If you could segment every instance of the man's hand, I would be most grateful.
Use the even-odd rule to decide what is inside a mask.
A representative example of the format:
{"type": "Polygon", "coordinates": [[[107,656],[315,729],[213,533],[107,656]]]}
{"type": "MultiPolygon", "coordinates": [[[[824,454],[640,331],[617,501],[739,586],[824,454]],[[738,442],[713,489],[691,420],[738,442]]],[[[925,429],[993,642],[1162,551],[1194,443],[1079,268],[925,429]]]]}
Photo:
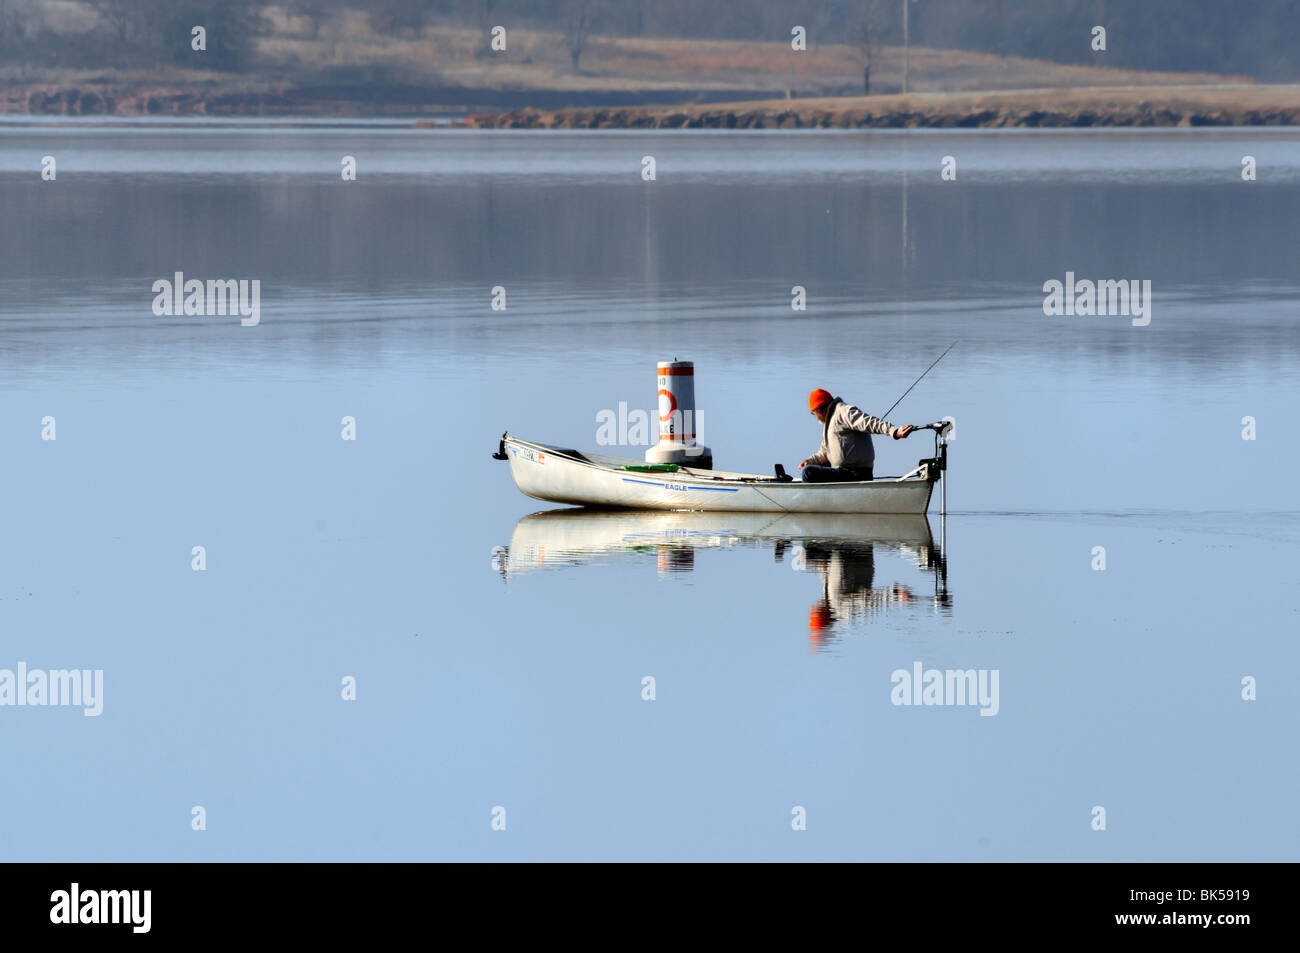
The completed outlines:
{"type": "Polygon", "coordinates": [[[916,429],[914,425],[904,425],[896,428],[893,434],[893,439],[900,439],[905,438],[916,429]]]}
{"type": "Polygon", "coordinates": [[[810,458],[806,458],[798,464],[797,469],[802,470],[805,466],[810,464],[811,462],[810,458]]]}

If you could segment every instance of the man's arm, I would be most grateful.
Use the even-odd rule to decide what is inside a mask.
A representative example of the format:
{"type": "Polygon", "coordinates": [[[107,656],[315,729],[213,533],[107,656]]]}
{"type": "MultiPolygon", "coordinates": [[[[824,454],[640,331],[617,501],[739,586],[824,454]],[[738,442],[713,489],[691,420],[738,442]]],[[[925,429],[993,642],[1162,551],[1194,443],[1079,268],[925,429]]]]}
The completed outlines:
{"type": "Polygon", "coordinates": [[[799,463],[798,469],[802,470],[807,465],[811,465],[824,466],[829,465],[828,448],[827,438],[824,434],[818,451],[799,463]]]}
{"type": "Polygon", "coordinates": [[[845,406],[844,411],[845,425],[850,429],[882,436],[894,436],[896,432],[901,429],[889,422],[865,413],[855,406],[845,406]]]}

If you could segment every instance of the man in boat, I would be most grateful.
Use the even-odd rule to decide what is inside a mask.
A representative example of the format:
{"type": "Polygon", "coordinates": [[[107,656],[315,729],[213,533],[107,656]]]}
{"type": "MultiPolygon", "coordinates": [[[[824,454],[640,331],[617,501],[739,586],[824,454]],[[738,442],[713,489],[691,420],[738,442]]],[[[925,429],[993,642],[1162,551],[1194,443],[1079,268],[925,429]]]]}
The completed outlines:
{"type": "Polygon", "coordinates": [[[819,451],[798,464],[804,482],[866,481],[873,479],[874,451],[871,434],[888,435],[896,439],[906,438],[915,428],[911,425],[897,426],[868,414],[819,388],[809,394],[809,410],[823,424],[823,437],[819,451]]]}

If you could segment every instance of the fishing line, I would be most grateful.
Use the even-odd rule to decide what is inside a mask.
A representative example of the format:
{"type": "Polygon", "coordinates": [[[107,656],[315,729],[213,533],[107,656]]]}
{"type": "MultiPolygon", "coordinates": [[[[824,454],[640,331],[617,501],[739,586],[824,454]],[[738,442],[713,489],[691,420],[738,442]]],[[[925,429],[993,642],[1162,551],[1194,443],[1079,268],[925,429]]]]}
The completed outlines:
{"type": "Polygon", "coordinates": [[[880,415],[879,419],[883,420],[887,420],[888,416],[908,394],[959,341],[954,341],[913,383],[894,403],[884,414],[880,415]]]}

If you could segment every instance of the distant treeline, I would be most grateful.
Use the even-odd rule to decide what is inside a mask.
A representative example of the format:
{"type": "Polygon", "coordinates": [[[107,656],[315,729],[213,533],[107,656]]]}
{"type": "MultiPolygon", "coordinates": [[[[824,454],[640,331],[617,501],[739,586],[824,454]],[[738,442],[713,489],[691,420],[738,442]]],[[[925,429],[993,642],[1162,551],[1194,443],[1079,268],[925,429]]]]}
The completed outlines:
{"type": "Polygon", "coordinates": [[[189,60],[191,28],[200,23],[207,32],[204,65],[223,70],[241,70],[250,66],[255,39],[267,26],[260,13],[266,4],[249,0],[82,0],[76,3],[53,0],[0,0],[0,61],[5,66],[27,64],[67,69],[146,68],[169,62],[183,63],[189,60]]]}
{"type": "MultiPolygon", "coordinates": [[[[793,24],[807,28],[810,51],[818,42],[899,45],[903,38],[903,0],[283,0],[275,5],[247,0],[80,0],[83,17],[70,18],[76,0],[0,0],[0,52],[7,62],[33,62],[79,69],[184,59],[188,50],[175,41],[195,23],[205,24],[209,38],[207,65],[232,71],[250,68],[254,39],[268,30],[267,12],[276,8],[318,26],[345,11],[364,12],[370,28],[380,34],[407,35],[431,25],[544,29],[566,34],[578,52],[589,35],[788,40],[793,24]]],[[[1074,64],[1100,63],[1134,69],[1243,74],[1266,80],[1300,79],[1300,0],[913,0],[910,6],[910,40],[915,45],[1035,58],[1074,64]],[[1107,52],[1094,52],[1089,45],[1093,26],[1107,28],[1107,52]]]]}

